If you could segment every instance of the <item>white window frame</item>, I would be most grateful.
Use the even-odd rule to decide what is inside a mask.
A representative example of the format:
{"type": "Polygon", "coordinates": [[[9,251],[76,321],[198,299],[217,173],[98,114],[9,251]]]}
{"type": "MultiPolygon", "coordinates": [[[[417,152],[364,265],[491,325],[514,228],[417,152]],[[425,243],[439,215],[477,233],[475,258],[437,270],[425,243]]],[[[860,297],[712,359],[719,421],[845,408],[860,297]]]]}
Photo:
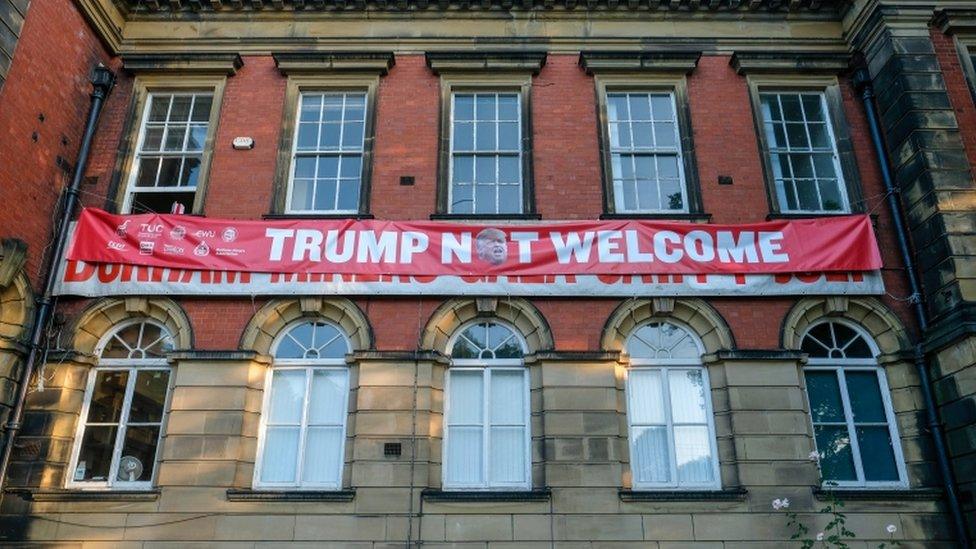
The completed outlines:
{"type": "MultiPolygon", "coordinates": [[[[193,193],[194,197],[189,209],[194,207],[198,192],[202,185],[205,174],[203,172],[206,167],[207,155],[207,147],[211,140],[214,131],[213,116],[213,110],[217,103],[217,92],[213,89],[202,88],[197,90],[165,91],[151,91],[146,94],[146,100],[139,123],[139,129],[131,167],[128,174],[122,208],[122,213],[131,213],[135,194],[150,193],[193,193]],[[136,183],[144,154],[143,147],[150,111],[155,96],[183,97],[194,97],[200,95],[209,95],[211,99],[211,108],[207,120],[207,132],[199,154],[200,158],[200,171],[198,175],[197,184],[193,186],[155,187],[137,187],[136,183]]],[[[190,155],[185,152],[176,153],[172,152],[166,153],[161,150],[149,155],[163,157],[186,157],[190,155]]],[[[167,112],[167,124],[172,105],[172,99],[167,112]]],[[[188,130],[184,140],[184,147],[190,133],[188,130]]],[[[160,213],[166,214],[171,212],[165,211],[160,213]]],[[[162,141],[165,143],[165,133],[162,141]]],[[[161,168],[161,162],[156,174],[161,168]]]]}
{"type": "MultiPolygon", "coordinates": [[[[342,479],[345,466],[346,436],[347,436],[350,383],[350,370],[344,358],[294,359],[274,358],[272,366],[266,369],[264,384],[265,387],[259,424],[259,433],[252,485],[256,489],[271,491],[339,491],[342,487],[342,479]],[[304,464],[306,435],[308,430],[308,413],[311,384],[315,371],[336,371],[345,372],[345,383],[344,398],[341,409],[345,411],[340,438],[340,458],[334,482],[312,483],[301,481],[304,464]],[[305,371],[305,390],[303,398],[299,437],[295,482],[287,483],[265,482],[261,479],[272,392],[272,384],[274,372],[280,370],[305,371]]],[[[303,318],[286,326],[273,344],[271,351],[273,357],[281,343],[295,326],[311,322],[328,324],[337,330],[346,343],[347,352],[351,352],[351,343],[349,337],[340,325],[325,319],[315,319],[303,318]]]]}
{"type": "MultiPolygon", "coordinates": [[[[607,115],[604,123],[606,127],[608,158],[614,204],[614,212],[624,214],[675,214],[690,213],[690,208],[684,162],[684,156],[682,142],[682,129],[678,118],[676,98],[674,89],[634,89],[630,88],[618,89],[605,89],[604,101],[607,106],[607,115]],[[609,103],[611,95],[644,95],[648,96],[668,94],[672,110],[672,123],[675,129],[675,144],[674,149],[653,147],[647,149],[614,147],[612,141],[611,122],[609,112],[609,103]],[[679,209],[626,209],[623,201],[624,191],[622,185],[626,184],[613,169],[613,158],[615,154],[626,155],[633,157],[644,156],[654,157],[656,169],[658,156],[674,154],[676,159],[683,207],[679,209]]],[[[658,183],[658,193],[663,206],[664,200],[658,183]]],[[[632,131],[633,123],[632,118],[627,119],[632,131]]],[[[633,134],[631,130],[631,145],[634,143],[633,134]]]]}
{"type": "MultiPolygon", "coordinates": [[[[524,363],[524,359],[451,359],[451,365],[447,372],[445,383],[444,412],[444,438],[442,446],[442,488],[447,491],[483,491],[514,490],[527,491],[532,489],[532,474],[531,424],[529,372],[524,363]],[[489,478],[490,439],[489,434],[493,425],[490,420],[491,390],[491,374],[498,371],[521,371],[523,375],[523,407],[522,416],[524,420],[524,483],[490,483],[489,478]],[[452,371],[471,371],[482,372],[482,423],[478,424],[482,429],[482,484],[451,483],[448,478],[449,426],[454,425],[450,423],[450,400],[452,371]]],[[[527,352],[528,347],[521,333],[511,325],[494,319],[477,319],[464,324],[457,329],[448,342],[447,349],[452,350],[457,340],[466,329],[473,325],[488,323],[498,324],[512,331],[521,346],[523,353],[527,352]]],[[[498,424],[502,426],[515,426],[507,424],[498,424]]]]}
{"type": "MultiPolygon", "coordinates": [[[[721,490],[721,478],[710,383],[708,372],[700,358],[704,351],[702,343],[693,330],[682,324],[669,319],[642,323],[633,329],[624,347],[629,348],[630,340],[636,332],[647,324],[665,322],[676,326],[686,331],[695,343],[699,351],[699,358],[659,359],[631,358],[627,374],[626,395],[628,423],[628,438],[632,473],[637,455],[636,438],[633,428],[645,425],[633,423],[634,414],[632,400],[633,394],[630,383],[630,375],[631,370],[644,371],[659,371],[662,383],[663,404],[665,408],[666,431],[669,449],[670,482],[657,483],[651,482],[641,482],[632,474],[632,481],[634,490],[721,490]],[[705,391],[706,415],[713,471],[713,481],[706,483],[680,483],[678,475],[674,431],[675,425],[672,415],[669,372],[683,370],[696,370],[702,372],[702,381],[705,391]]],[[[700,425],[696,423],[688,425],[700,425]]]]}
{"type": "MultiPolygon", "coordinates": [[[[842,402],[845,420],[843,424],[838,422],[820,422],[820,425],[845,426],[849,437],[857,480],[851,481],[823,480],[824,486],[832,488],[881,489],[905,489],[909,487],[906,466],[900,437],[884,369],[878,363],[876,359],[855,359],[849,358],[835,359],[811,358],[803,369],[804,373],[808,371],[830,371],[836,374],[842,402]],[[876,373],[888,428],[892,443],[894,458],[899,477],[899,481],[865,481],[864,468],[857,439],[853,412],[847,388],[845,371],[864,371],[876,373]]],[[[838,318],[811,323],[798,340],[802,343],[813,328],[825,323],[838,323],[852,329],[862,337],[876,357],[881,353],[872,337],[860,325],[838,318]]],[[[816,449],[815,427],[812,411],[808,415],[814,437],[813,442],[816,449]]],[[[807,404],[810,408],[810,397],[807,393],[807,404]]],[[[871,423],[870,426],[880,426],[880,423],[871,423]]]]}
{"type": "MultiPolygon", "coordinates": [[[[835,130],[825,90],[796,89],[769,87],[764,87],[758,90],[759,111],[762,124],[760,131],[764,134],[762,138],[766,143],[766,150],[768,165],[771,171],[769,175],[776,199],[779,212],[787,214],[812,215],[826,214],[831,215],[850,214],[851,210],[849,191],[840,160],[835,130]],[[835,171],[837,184],[843,203],[841,209],[835,210],[815,209],[817,210],[789,209],[786,197],[787,188],[776,179],[774,169],[775,157],[781,154],[815,154],[809,132],[809,124],[803,110],[803,122],[807,139],[811,146],[803,150],[792,150],[784,129],[784,137],[787,141],[785,147],[774,147],[766,133],[766,124],[774,121],[766,119],[761,97],[766,94],[774,94],[778,96],[789,94],[800,96],[816,95],[819,99],[824,116],[826,129],[831,143],[832,161],[835,171]]],[[[823,204],[819,186],[815,184],[820,204],[823,204]]],[[[778,98],[778,103],[782,114],[782,101],[778,98]]],[[[792,160],[789,160],[792,172],[792,160]]],[[[797,204],[799,207],[799,197],[797,196],[797,204]]]]}
{"type": "MultiPolygon", "coordinates": [[[[525,183],[523,148],[524,116],[524,105],[521,92],[515,90],[495,89],[485,89],[467,90],[459,89],[450,91],[450,99],[449,134],[447,213],[452,214],[458,213],[454,206],[454,192],[455,182],[453,169],[455,156],[454,141],[456,96],[461,95],[472,95],[476,104],[478,95],[494,95],[496,99],[496,118],[490,121],[483,121],[473,120],[472,123],[475,127],[472,134],[473,144],[477,145],[477,133],[476,129],[478,122],[484,122],[497,123],[497,101],[499,95],[514,95],[517,101],[518,121],[518,134],[519,143],[516,155],[496,148],[491,151],[479,151],[475,149],[456,153],[460,155],[472,156],[474,166],[473,171],[475,180],[477,176],[475,159],[479,156],[492,156],[496,157],[515,156],[518,162],[519,185],[518,183],[519,209],[515,212],[498,212],[499,206],[497,189],[495,195],[496,199],[494,211],[490,212],[477,212],[473,206],[471,213],[461,215],[519,215],[524,213],[526,208],[525,199],[525,183]]],[[[497,161],[494,186],[501,187],[498,183],[497,161]]],[[[472,198],[476,192],[476,183],[472,180],[472,198]]]]}
{"type": "MultiPolygon", "coordinates": [[[[69,489],[100,491],[135,491],[151,489],[155,483],[158,472],[158,464],[163,438],[166,428],[174,380],[173,369],[164,358],[152,359],[103,358],[100,355],[113,336],[131,325],[145,323],[157,326],[172,337],[167,328],[159,323],[140,318],[127,320],[116,325],[99,341],[94,354],[99,357],[97,365],[89,371],[84,400],[77,424],[65,487],[69,489]],[[167,389],[163,404],[155,455],[152,463],[143,466],[152,466],[151,480],[131,482],[117,480],[119,463],[124,445],[126,432],[130,425],[128,421],[137,374],[142,371],[168,371],[167,389]],[[90,425],[87,419],[98,373],[103,371],[128,371],[122,408],[118,423],[119,427],[116,434],[108,477],[106,481],[75,481],[75,474],[86,428],[90,425]]],[[[149,425],[156,425],[153,423],[138,423],[134,426],[149,425]]],[[[94,422],[95,427],[102,424],[94,422]]]]}
{"type": "MultiPolygon", "coordinates": [[[[295,118],[290,156],[289,170],[285,201],[285,213],[314,215],[319,214],[356,214],[360,212],[363,196],[363,175],[365,171],[367,130],[369,130],[369,92],[365,90],[309,90],[300,91],[295,118]],[[359,194],[355,209],[338,209],[339,184],[342,178],[337,179],[336,198],[334,202],[335,208],[326,210],[306,209],[292,209],[292,201],[297,159],[303,156],[308,156],[317,158],[321,156],[333,156],[339,158],[345,155],[356,155],[360,155],[359,194]],[[301,125],[301,114],[305,96],[318,95],[322,96],[339,95],[343,97],[342,119],[340,123],[339,146],[336,150],[319,149],[316,142],[316,150],[298,151],[298,138],[301,125]],[[347,150],[343,148],[342,143],[344,128],[346,101],[349,94],[362,94],[364,103],[363,137],[357,150],[347,150]]],[[[319,122],[318,134],[320,139],[323,124],[319,122]]],[[[316,176],[317,172],[318,160],[316,160],[316,176]]]]}

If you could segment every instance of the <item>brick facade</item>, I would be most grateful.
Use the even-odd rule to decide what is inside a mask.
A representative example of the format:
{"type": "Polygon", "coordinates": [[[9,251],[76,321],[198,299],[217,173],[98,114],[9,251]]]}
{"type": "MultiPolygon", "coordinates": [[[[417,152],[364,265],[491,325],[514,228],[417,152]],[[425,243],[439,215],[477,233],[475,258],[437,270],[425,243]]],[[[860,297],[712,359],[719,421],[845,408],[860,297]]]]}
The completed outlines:
{"type": "MultiPolygon", "coordinates": [[[[154,542],[205,542],[276,546],[291,541],[369,548],[401,546],[409,539],[432,547],[782,547],[791,542],[784,515],[769,508],[773,498],[789,497],[805,522],[823,528],[817,468],[807,457],[815,445],[796,334],[816,319],[838,316],[860,323],[880,345],[908,473],[908,492],[858,495],[847,502],[849,524],[861,544],[898,540],[905,546],[951,547],[950,528],[923,419],[921,392],[908,357],[917,333],[889,211],[861,100],[845,74],[834,71],[864,201],[854,208],[875,218],[887,296],[837,299],[759,296],[677,300],[569,298],[498,298],[497,316],[547,330],[529,361],[533,500],[451,502],[432,494],[441,488],[446,359],[436,329],[474,319],[476,304],[467,296],[362,297],[309,299],[203,297],[59,299],[56,344],[44,368],[45,391],[33,391],[0,509],[0,540],[155,547],[154,542]],[[286,322],[314,316],[352,324],[366,334],[350,357],[351,387],[343,486],[354,496],[268,502],[251,493],[271,339],[286,322]],[[627,361],[612,323],[628,308],[633,319],[669,318],[702,331],[723,489],[711,495],[632,496],[625,391],[627,361]],[[110,493],[85,498],[64,489],[95,342],[120,318],[151,318],[177,331],[185,345],[169,358],[174,372],[154,490],[115,498],[110,493]],[[401,442],[404,452],[396,458],[381,455],[386,442],[401,442]]],[[[132,42],[111,53],[73,2],[33,2],[0,102],[0,188],[7,208],[0,224],[0,237],[24,239],[28,247],[27,276],[35,292],[57,192],[71,176],[55,162],[60,156],[73,165],[88,103],[87,71],[101,61],[119,76],[99,122],[82,197],[83,205],[117,210],[127,176],[122,169],[135,127],[139,75],[122,68],[132,42]]],[[[426,220],[437,208],[442,79],[427,66],[424,48],[462,50],[471,44],[434,33],[383,37],[386,27],[376,22],[374,42],[356,37],[331,38],[320,50],[352,51],[390,45],[396,62],[378,83],[369,211],[377,220],[426,220]],[[401,175],[415,177],[414,186],[400,185],[401,175]]],[[[531,86],[532,182],[536,209],[544,221],[596,219],[604,212],[599,107],[594,78],[579,65],[579,50],[607,50],[605,38],[583,37],[579,47],[553,44],[531,86]]],[[[704,211],[713,223],[765,222],[771,211],[747,77],[731,63],[735,46],[708,47],[686,79],[696,167],[704,211]]],[[[205,216],[257,220],[273,212],[284,123],[288,80],[267,51],[241,46],[243,65],[225,80],[202,209],[205,216]],[[254,138],[254,150],[234,150],[230,142],[239,135],[254,138]]],[[[892,119],[903,97],[878,91],[897,173],[909,199],[909,217],[916,244],[959,246],[972,229],[958,228],[958,240],[934,231],[927,201],[938,189],[922,189],[946,164],[925,155],[926,146],[959,139],[965,152],[946,161],[970,183],[976,145],[976,112],[952,38],[924,25],[928,45],[905,41],[936,62],[945,85],[934,91],[952,101],[941,108],[955,115],[946,140],[915,140],[892,119]]],[[[973,493],[973,424],[973,399],[971,337],[935,350],[937,391],[963,492],[973,493]]],[[[935,314],[952,315],[952,305],[935,301],[938,289],[950,288],[963,303],[968,299],[965,263],[948,275],[935,256],[926,264],[926,295],[935,314]]],[[[879,82],[902,82],[895,66],[878,60],[900,49],[875,45],[870,61],[879,82]]],[[[127,41],[144,32],[164,44],[167,24],[149,15],[128,27],[127,41]]],[[[840,46],[840,14],[813,20],[840,46]]],[[[477,36],[483,22],[458,16],[458,33],[477,36]]],[[[175,23],[171,31],[187,44],[211,38],[206,30],[196,37],[175,23]]],[[[528,42],[532,25],[511,32],[528,42]]],[[[13,309],[3,297],[0,320],[13,309]]],[[[13,364],[7,377],[8,393],[16,377],[13,364]]],[[[554,20],[553,37],[569,22],[554,20]]],[[[221,19],[208,11],[203,26],[221,19]]]]}

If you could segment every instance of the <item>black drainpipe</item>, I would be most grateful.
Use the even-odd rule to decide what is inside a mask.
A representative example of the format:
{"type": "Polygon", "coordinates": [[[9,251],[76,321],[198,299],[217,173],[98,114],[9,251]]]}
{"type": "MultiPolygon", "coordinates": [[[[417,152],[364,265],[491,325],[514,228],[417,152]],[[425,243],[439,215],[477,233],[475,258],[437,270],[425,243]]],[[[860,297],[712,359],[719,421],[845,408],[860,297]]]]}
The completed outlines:
{"type": "Polygon", "coordinates": [[[116,76],[109,69],[100,64],[94,68],[90,80],[93,87],[90,107],[84,132],[81,142],[77,161],[70,186],[66,190],[63,208],[54,235],[54,247],[49,257],[45,275],[45,283],[43,293],[37,301],[37,312],[30,330],[29,350],[18,387],[17,397],[5,428],[2,456],[0,460],[0,488],[4,484],[16,436],[20,429],[25,402],[33,369],[44,346],[43,337],[53,309],[52,296],[56,282],[58,268],[62,260],[67,243],[68,229],[79,201],[78,197],[99,115],[104,101],[114,84],[116,76]]]}
{"type": "Polygon", "coordinates": [[[928,315],[921,297],[921,288],[903,219],[900,198],[900,189],[894,183],[890,169],[890,162],[882,135],[871,77],[862,57],[853,74],[853,85],[860,91],[862,101],[886,192],[887,199],[912,297],[911,301],[919,332],[914,345],[914,361],[924,399],[927,424],[935,447],[937,460],[956,536],[961,547],[967,549],[971,547],[952,472],[942,429],[934,399],[922,340],[929,327],[928,315]]]}

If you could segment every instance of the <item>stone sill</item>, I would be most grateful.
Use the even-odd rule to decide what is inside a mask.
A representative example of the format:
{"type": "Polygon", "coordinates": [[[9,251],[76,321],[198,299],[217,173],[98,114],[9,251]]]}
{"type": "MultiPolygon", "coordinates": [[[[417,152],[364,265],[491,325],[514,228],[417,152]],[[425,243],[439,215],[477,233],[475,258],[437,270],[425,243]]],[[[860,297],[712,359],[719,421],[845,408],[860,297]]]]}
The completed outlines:
{"type": "Polygon", "coordinates": [[[424,501],[441,503],[460,502],[546,502],[550,500],[551,492],[548,488],[543,489],[500,491],[448,491],[428,489],[423,490],[421,494],[424,501]]]}
{"type": "Polygon", "coordinates": [[[520,221],[542,220],[541,214],[535,213],[511,214],[463,214],[441,213],[429,214],[431,220],[465,221],[482,222],[520,221]]]}
{"type": "Polygon", "coordinates": [[[842,488],[830,489],[814,488],[813,493],[816,500],[823,501],[833,497],[843,501],[937,501],[943,498],[942,490],[934,488],[898,489],[878,489],[862,488],[846,489],[842,488]]]}
{"type": "Polygon", "coordinates": [[[160,489],[142,490],[75,490],[53,489],[11,489],[7,492],[15,494],[27,501],[46,502],[125,502],[156,501],[160,494],[160,489]]]}
{"type": "Polygon", "coordinates": [[[603,213],[598,217],[602,220],[655,220],[686,221],[696,223],[707,223],[711,221],[712,214],[706,213],[609,213],[603,213]]]}
{"type": "Polygon", "coordinates": [[[254,501],[277,502],[338,502],[343,503],[353,501],[355,494],[355,490],[328,491],[295,490],[284,490],[280,491],[268,490],[236,489],[228,489],[226,493],[228,501],[254,501]]]}
{"type": "Polygon", "coordinates": [[[270,213],[262,215],[262,219],[267,220],[299,220],[303,219],[312,220],[369,220],[374,219],[374,215],[367,213],[322,213],[318,214],[310,213],[270,213]]]}
{"type": "Polygon", "coordinates": [[[647,490],[643,491],[621,490],[618,493],[620,500],[626,502],[688,502],[711,501],[744,501],[748,491],[743,488],[731,488],[720,490],[647,490]]]}

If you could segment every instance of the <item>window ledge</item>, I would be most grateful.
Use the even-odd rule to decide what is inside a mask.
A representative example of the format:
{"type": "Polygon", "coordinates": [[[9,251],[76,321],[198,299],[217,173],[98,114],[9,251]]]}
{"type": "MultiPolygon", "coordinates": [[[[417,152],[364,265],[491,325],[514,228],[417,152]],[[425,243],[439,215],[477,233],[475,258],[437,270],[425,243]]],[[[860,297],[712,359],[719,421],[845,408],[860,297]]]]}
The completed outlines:
{"type": "Polygon", "coordinates": [[[744,501],[748,491],[744,488],[729,488],[731,489],[713,490],[621,490],[617,493],[621,501],[628,502],[658,502],[673,501],[677,502],[714,501],[744,501]]]}
{"type": "Polygon", "coordinates": [[[538,220],[542,219],[541,214],[536,213],[514,214],[462,214],[436,213],[429,216],[430,220],[454,220],[475,221],[494,222],[512,220],[538,220]]]}
{"type": "Polygon", "coordinates": [[[281,490],[228,489],[226,493],[228,501],[256,501],[279,502],[349,502],[353,500],[355,495],[355,490],[327,491],[295,490],[281,490]]]}
{"type": "Polygon", "coordinates": [[[626,220],[630,219],[639,220],[665,220],[686,221],[700,223],[706,223],[711,221],[712,215],[708,213],[612,213],[608,212],[600,215],[600,220],[626,220]]]}
{"type": "Polygon", "coordinates": [[[543,489],[523,490],[471,491],[448,491],[429,489],[423,489],[422,496],[425,501],[432,502],[546,502],[550,500],[551,492],[548,488],[543,489]]]}
{"type": "Polygon", "coordinates": [[[771,212],[766,217],[767,220],[793,219],[812,219],[838,217],[843,217],[855,215],[859,215],[859,212],[816,212],[799,213],[777,212],[771,212]]]}
{"type": "Polygon", "coordinates": [[[272,213],[262,215],[262,219],[269,220],[304,219],[318,220],[339,219],[354,219],[359,220],[370,219],[374,219],[373,214],[363,213],[341,213],[303,214],[272,213]]]}
{"type": "Polygon", "coordinates": [[[160,489],[138,490],[78,490],[56,489],[11,489],[6,492],[16,494],[26,501],[47,502],[123,502],[156,501],[160,494],[160,489]]]}
{"type": "Polygon", "coordinates": [[[933,488],[876,489],[868,488],[833,488],[829,489],[813,488],[813,495],[818,500],[823,501],[833,497],[845,501],[936,501],[943,498],[943,493],[941,489],[933,488]]]}

